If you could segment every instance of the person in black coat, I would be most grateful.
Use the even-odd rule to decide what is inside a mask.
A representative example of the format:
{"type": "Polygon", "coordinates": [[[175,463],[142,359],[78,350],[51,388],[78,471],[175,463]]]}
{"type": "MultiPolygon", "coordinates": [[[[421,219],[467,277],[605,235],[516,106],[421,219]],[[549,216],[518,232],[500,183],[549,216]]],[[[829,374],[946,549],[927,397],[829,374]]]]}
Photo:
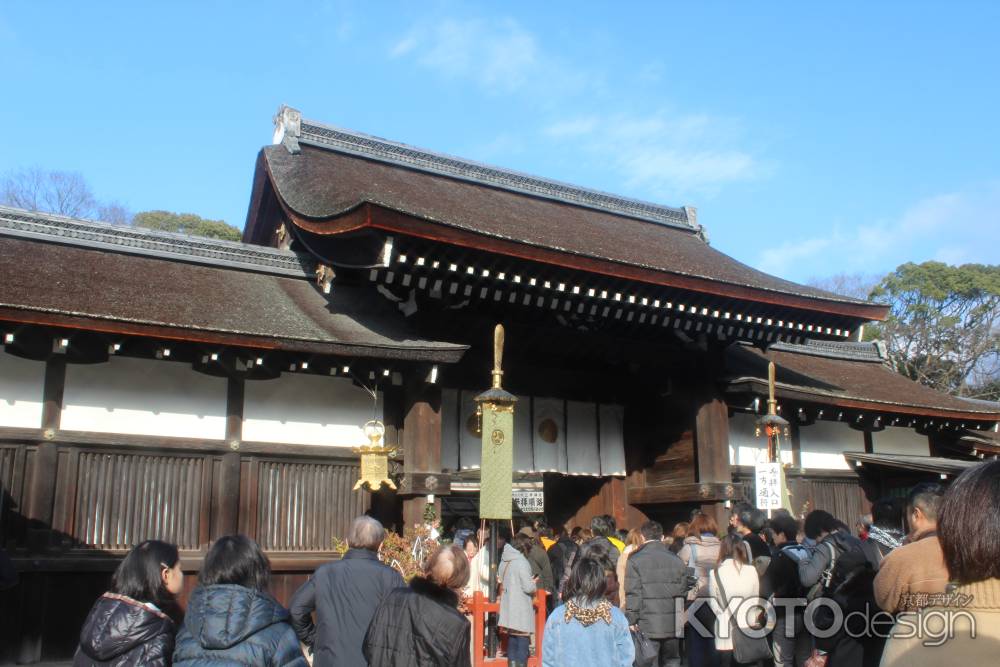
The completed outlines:
{"type": "Polygon", "coordinates": [[[459,591],[467,584],[470,574],[468,560],[459,547],[453,545],[439,547],[427,560],[424,566],[424,576],[414,578],[408,587],[394,590],[383,601],[375,613],[363,644],[364,657],[370,667],[470,667],[470,622],[458,611],[459,591]]]}
{"type": "Polygon", "coordinates": [[[385,537],[384,528],[376,519],[363,515],[353,521],[348,538],[349,549],[340,560],[325,564],[294,594],[290,604],[293,625],[300,640],[312,651],[314,667],[334,667],[364,665],[362,645],[375,610],[390,591],[406,585],[397,571],[379,561],[377,553],[385,537]]]}
{"type": "Polygon", "coordinates": [[[686,564],[662,542],[663,532],[662,525],[655,521],[648,521],[639,528],[644,540],[643,545],[629,555],[626,565],[625,584],[626,601],[625,614],[630,626],[638,628],[652,641],[658,644],[658,665],[679,664],[679,639],[676,632],[675,610],[678,606],[677,601],[685,599],[688,588],[686,564]]]}
{"type": "Polygon", "coordinates": [[[150,540],[137,545],[124,559],[113,575],[111,589],[95,602],[82,628],[79,644],[73,660],[74,667],[125,667],[143,665],[166,667],[170,665],[174,646],[175,624],[169,613],[176,613],[175,596],[181,592],[183,580],[177,546],[160,541],[150,540]]]}
{"type": "Polygon", "coordinates": [[[216,667],[222,665],[254,665],[264,667],[309,667],[297,638],[289,622],[289,613],[266,591],[270,576],[270,563],[256,542],[243,535],[221,537],[212,547],[206,557],[197,587],[190,598],[183,625],[177,637],[173,660],[174,667],[216,667]]]}

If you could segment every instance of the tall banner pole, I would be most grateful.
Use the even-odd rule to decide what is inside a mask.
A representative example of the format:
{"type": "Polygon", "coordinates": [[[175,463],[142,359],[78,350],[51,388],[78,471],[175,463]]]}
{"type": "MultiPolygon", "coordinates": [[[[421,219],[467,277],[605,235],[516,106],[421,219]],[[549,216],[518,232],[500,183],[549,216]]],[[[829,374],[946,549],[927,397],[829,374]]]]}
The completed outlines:
{"type": "MultiPolygon", "coordinates": [[[[497,601],[497,577],[500,554],[498,547],[498,521],[510,522],[512,515],[513,439],[513,416],[516,397],[502,389],[504,333],[503,326],[498,324],[494,331],[494,361],[491,388],[475,397],[482,439],[482,452],[480,476],[480,518],[490,522],[490,566],[489,599],[491,603],[497,601]]],[[[487,638],[487,649],[490,656],[495,655],[497,642],[496,619],[491,616],[487,638]]]]}

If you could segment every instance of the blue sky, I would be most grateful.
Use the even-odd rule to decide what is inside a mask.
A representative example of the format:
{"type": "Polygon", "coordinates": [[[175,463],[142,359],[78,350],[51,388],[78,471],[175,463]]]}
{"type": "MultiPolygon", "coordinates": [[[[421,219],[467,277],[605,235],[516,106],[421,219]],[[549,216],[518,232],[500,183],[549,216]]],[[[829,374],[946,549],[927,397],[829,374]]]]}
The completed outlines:
{"type": "Polygon", "coordinates": [[[799,281],[845,272],[884,272],[907,260],[1000,263],[1000,2],[761,3],[735,2],[567,3],[257,3],[251,2],[91,3],[38,1],[0,4],[0,172],[30,166],[82,172],[100,199],[120,201],[134,211],[156,208],[192,212],[243,226],[256,153],[272,136],[271,118],[281,102],[299,108],[306,117],[469,158],[671,205],[695,205],[714,246],[753,266],[799,281]]]}

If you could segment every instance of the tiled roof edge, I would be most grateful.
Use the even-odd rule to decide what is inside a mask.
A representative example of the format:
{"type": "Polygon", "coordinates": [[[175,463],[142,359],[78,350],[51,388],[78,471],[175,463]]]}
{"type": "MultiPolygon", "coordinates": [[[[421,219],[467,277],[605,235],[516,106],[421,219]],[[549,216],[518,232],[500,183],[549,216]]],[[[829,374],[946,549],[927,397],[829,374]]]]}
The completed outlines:
{"type": "Polygon", "coordinates": [[[24,238],[87,248],[116,251],[129,254],[254,271],[300,278],[310,278],[312,269],[310,260],[291,251],[246,244],[239,242],[219,240],[110,224],[52,214],[0,206],[0,236],[24,238]]]}
{"type": "Polygon", "coordinates": [[[275,143],[284,144],[292,153],[297,153],[301,143],[479,184],[593,209],[695,232],[704,237],[704,231],[687,208],[677,208],[634,199],[501,168],[423,149],[343,128],[303,119],[297,110],[282,106],[275,118],[275,143]]]}
{"type": "Polygon", "coordinates": [[[883,343],[876,342],[830,341],[813,339],[808,339],[802,344],[781,342],[773,344],[770,349],[800,354],[845,360],[884,363],[887,359],[883,343]]]}

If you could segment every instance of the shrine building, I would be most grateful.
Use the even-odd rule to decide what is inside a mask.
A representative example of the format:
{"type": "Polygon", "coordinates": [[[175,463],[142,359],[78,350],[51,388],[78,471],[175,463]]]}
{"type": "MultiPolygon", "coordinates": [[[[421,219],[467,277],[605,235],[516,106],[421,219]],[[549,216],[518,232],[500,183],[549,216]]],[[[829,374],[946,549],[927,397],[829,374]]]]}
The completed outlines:
{"type": "Polygon", "coordinates": [[[976,461],[999,454],[1000,405],[943,395],[894,373],[879,343],[859,342],[864,324],[886,318],[886,306],[839,296],[762,273],[712,248],[693,208],[663,206],[513,172],[302,119],[298,111],[284,106],[277,115],[274,142],[259,152],[242,243],[203,239],[0,207],[0,543],[21,571],[21,584],[0,601],[0,665],[64,659],[72,653],[82,621],[123,554],[139,540],[156,537],[179,544],[190,590],[211,540],[235,532],[247,533],[267,551],[274,569],[272,592],[284,603],[318,565],[329,560],[352,518],[368,511],[396,530],[423,520],[428,503],[446,524],[477,513],[481,441],[472,398],[490,385],[493,326],[505,326],[504,387],[518,397],[514,415],[514,479],[520,510],[572,528],[604,513],[631,527],[648,517],[670,526],[698,507],[725,521],[732,502],[752,497],[753,466],[764,457],[765,440],[755,436],[755,420],[766,408],[768,361],[776,363],[778,406],[792,428],[780,451],[796,512],[824,508],[850,524],[881,494],[903,494],[916,480],[949,478],[976,461]],[[355,490],[366,421],[381,420],[396,490],[355,490]]]}

